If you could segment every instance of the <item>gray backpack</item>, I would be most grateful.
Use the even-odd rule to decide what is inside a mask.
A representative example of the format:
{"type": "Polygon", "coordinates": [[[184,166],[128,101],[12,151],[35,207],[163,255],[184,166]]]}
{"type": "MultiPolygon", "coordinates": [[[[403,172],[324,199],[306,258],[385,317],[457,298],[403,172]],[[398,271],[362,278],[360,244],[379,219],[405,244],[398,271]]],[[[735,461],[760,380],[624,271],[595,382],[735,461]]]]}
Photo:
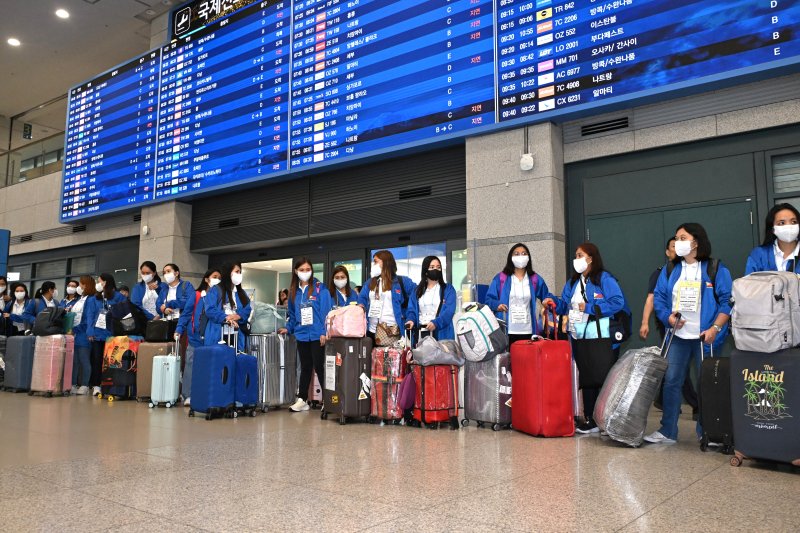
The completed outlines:
{"type": "Polygon", "coordinates": [[[285,327],[286,319],[286,306],[277,306],[256,301],[252,303],[252,310],[250,318],[250,334],[269,334],[276,333],[278,329],[285,327]]]}
{"type": "Polygon", "coordinates": [[[736,348],[743,351],[770,353],[793,347],[800,344],[800,279],[795,273],[767,271],[754,273],[733,281],[732,299],[734,303],[732,314],[732,331],[736,348]]]}

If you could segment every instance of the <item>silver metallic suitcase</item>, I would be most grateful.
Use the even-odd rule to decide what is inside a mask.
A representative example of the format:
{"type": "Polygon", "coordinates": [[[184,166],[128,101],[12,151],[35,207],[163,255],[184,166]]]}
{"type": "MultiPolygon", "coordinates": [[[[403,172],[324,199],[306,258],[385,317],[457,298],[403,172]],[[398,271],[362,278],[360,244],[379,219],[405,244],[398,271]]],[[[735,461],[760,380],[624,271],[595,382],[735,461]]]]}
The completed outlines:
{"type": "Polygon", "coordinates": [[[486,424],[491,424],[492,429],[496,431],[504,427],[510,427],[511,421],[511,389],[512,383],[510,367],[510,354],[506,351],[487,361],[479,362],[467,361],[464,367],[464,390],[465,416],[462,420],[462,426],[467,426],[470,420],[475,420],[479,428],[486,424]]]}
{"type": "Polygon", "coordinates": [[[294,336],[288,335],[269,334],[265,335],[249,335],[249,352],[257,357],[258,361],[259,387],[259,406],[264,413],[270,408],[274,408],[292,404],[295,400],[297,389],[297,345],[294,336]]]}

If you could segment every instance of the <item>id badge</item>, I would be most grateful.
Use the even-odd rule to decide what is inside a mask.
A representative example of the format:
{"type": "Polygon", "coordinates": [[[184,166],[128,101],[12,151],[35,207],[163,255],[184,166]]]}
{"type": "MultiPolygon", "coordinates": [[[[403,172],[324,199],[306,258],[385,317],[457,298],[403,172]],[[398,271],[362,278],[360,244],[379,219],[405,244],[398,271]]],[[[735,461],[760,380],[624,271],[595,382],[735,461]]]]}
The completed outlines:
{"type": "Polygon", "coordinates": [[[313,325],[313,306],[305,306],[301,308],[301,326],[309,326],[313,325]]]}
{"type": "Polygon", "coordinates": [[[526,324],[530,323],[529,314],[527,306],[521,305],[512,305],[510,308],[510,316],[512,324],[526,324]]]}
{"type": "Polygon", "coordinates": [[[701,294],[701,281],[678,281],[678,312],[698,312],[700,306],[701,294]]]}
{"type": "Polygon", "coordinates": [[[382,312],[382,300],[378,300],[372,299],[370,302],[370,306],[368,316],[371,319],[380,319],[382,312]]]}
{"type": "Polygon", "coordinates": [[[578,309],[570,309],[568,319],[570,324],[574,324],[586,322],[585,321],[586,314],[578,309]]]}
{"type": "Polygon", "coordinates": [[[98,315],[95,325],[95,328],[104,329],[106,329],[107,321],[106,313],[104,312],[98,315]]]}

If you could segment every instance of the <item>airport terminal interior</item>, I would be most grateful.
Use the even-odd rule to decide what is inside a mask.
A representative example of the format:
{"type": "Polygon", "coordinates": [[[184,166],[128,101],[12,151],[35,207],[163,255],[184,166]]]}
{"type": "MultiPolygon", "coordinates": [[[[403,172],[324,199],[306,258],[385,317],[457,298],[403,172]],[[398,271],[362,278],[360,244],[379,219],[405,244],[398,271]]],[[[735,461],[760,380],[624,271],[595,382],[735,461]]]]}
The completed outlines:
{"type": "MultiPolygon", "coordinates": [[[[0,9],[0,279],[6,286],[0,348],[0,532],[127,531],[715,531],[800,532],[800,340],[783,330],[778,302],[800,306],[788,288],[767,298],[777,319],[747,328],[744,288],[753,271],[799,271],[797,231],[800,205],[800,7],[786,0],[4,0],[0,9]],[[193,346],[195,363],[224,344],[185,334],[163,374],[176,377],[169,406],[135,390],[145,372],[106,349],[116,342],[80,333],[80,320],[39,334],[42,298],[15,301],[15,290],[68,296],[70,285],[142,289],[147,260],[167,283],[149,292],[166,300],[185,297],[165,275],[175,270],[196,289],[216,269],[223,281],[234,303],[245,294],[252,312],[235,326],[271,325],[243,339],[230,361],[253,360],[256,407],[251,413],[233,392],[224,416],[208,421],[200,410],[203,379],[185,369],[193,346]],[[689,320],[678,344],[713,335],[715,358],[657,390],[679,363],[663,342],[655,314],[647,318],[648,293],[663,316],[689,320]],[[389,353],[409,354],[391,329],[415,312],[412,356],[423,358],[421,331],[441,315],[435,356],[460,360],[437,381],[436,366],[405,365],[389,353]],[[315,317],[342,269],[350,277],[339,296],[365,288],[358,302],[315,317]],[[301,391],[301,368],[320,334],[327,336],[316,383],[301,391]],[[333,346],[363,346],[390,337],[360,371],[333,346]],[[101,350],[88,384],[77,372],[79,336],[101,350]],[[307,268],[314,272],[300,305],[280,299],[307,268]],[[383,293],[397,308],[377,303],[390,255],[400,280],[383,293]],[[612,357],[595,388],[586,376],[600,363],[585,358],[586,350],[612,357]],[[405,410],[379,417],[400,396],[404,381],[416,384],[405,410]],[[545,330],[548,292],[559,306],[556,331],[545,330]],[[703,428],[729,428],[699,441],[695,424],[706,415],[703,428]],[[45,344],[61,371],[42,370],[45,344]],[[22,344],[30,343],[28,377],[20,369],[22,344]],[[575,329],[596,313],[597,335],[575,329]],[[354,335],[333,316],[358,316],[354,335]],[[698,260],[698,278],[675,280],[698,260]],[[285,359],[266,364],[267,342],[285,359]],[[526,342],[534,334],[571,340],[526,342]],[[133,384],[117,384],[123,363],[133,384]],[[36,388],[45,373],[56,387],[36,388]]],[[[150,336],[150,327],[122,329],[132,314],[93,323],[112,338],[150,336]]],[[[205,291],[185,316],[209,329],[205,291]]],[[[234,313],[218,302],[223,324],[234,313]]]]}

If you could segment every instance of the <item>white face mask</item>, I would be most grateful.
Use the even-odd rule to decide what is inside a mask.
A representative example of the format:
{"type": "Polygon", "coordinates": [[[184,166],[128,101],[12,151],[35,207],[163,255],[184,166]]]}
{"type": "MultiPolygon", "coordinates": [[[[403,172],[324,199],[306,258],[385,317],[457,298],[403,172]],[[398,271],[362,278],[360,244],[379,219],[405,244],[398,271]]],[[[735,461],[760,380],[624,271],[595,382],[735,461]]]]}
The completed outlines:
{"type": "Polygon", "coordinates": [[[25,293],[23,292],[15,292],[15,296],[18,301],[20,301],[24,300],[25,296],[25,293]]]}
{"type": "Polygon", "coordinates": [[[523,256],[512,256],[512,262],[516,268],[524,268],[528,265],[529,261],[529,256],[525,255],[523,256]]]}
{"type": "Polygon", "coordinates": [[[582,274],[586,271],[588,267],[588,263],[585,257],[575,258],[573,261],[573,267],[577,273],[582,274]]]}
{"type": "Polygon", "coordinates": [[[773,229],[776,236],[780,241],[787,243],[791,243],[795,242],[800,234],[800,225],[786,225],[782,226],[774,226],[773,229]]]}
{"type": "Polygon", "coordinates": [[[210,278],[208,283],[210,287],[213,287],[217,285],[221,282],[221,279],[215,278],[210,278]]]}
{"type": "Polygon", "coordinates": [[[97,282],[95,286],[96,291],[98,292],[102,292],[104,289],[104,284],[100,282],[97,282]]]}
{"type": "Polygon", "coordinates": [[[58,298],[58,291],[54,289],[51,299],[54,300],[58,298]]]}
{"type": "Polygon", "coordinates": [[[234,286],[238,286],[242,283],[243,277],[244,276],[240,273],[232,273],[231,276],[231,280],[234,286]]]}
{"type": "Polygon", "coordinates": [[[310,280],[312,273],[311,271],[296,271],[296,273],[301,282],[307,282],[310,280]]]}
{"type": "Polygon", "coordinates": [[[176,278],[176,276],[173,272],[169,272],[164,274],[164,278],[167,283],[170,284],[174,282],[176,278]]]}
{"type": "Polygon", "coordinates": [[[6,288],[7,288],[6,285],[0,285],[0,293],[5,292],[6,288]]]}
{"type": "Polygon", "coordinates": [[[154,277],[153,274],[143,274],[141,275],[143,283],[147,284],[151,283],[154,277]]]}
{"type": "Polygon", "coordinates": [[[66,292],[68,295],[72,295],[76,294],[77,290],[77,288],[75,287],[69,286],[66,288],[66,292]]]}
{"type": "Polygon", "coordinates": [[[379,265],[375,263],[373,263],[371,267],[370,276],[371,277],[376,277],[381,275],[382,271],[382,267],[379,265]]]}
{"type": "Polygon", "coordinates": [[[346,278],[344,279],[334,279],[334,284],[338,289],[342,289],[348,285],[348,282],[346,278]]]}
{"type": "Polygon", "coordinates": [[[82,286],[78,286],[76,289],[76,293],[80,296],[82,296],[84,292],[82,286]]]}
{"type": "Polygon", "coordinates": [[[684,257],[692,253],[692,241],[683,241],[677,240],[675,243],[675,249],[676,255],[680,257],[684,257]]]}

